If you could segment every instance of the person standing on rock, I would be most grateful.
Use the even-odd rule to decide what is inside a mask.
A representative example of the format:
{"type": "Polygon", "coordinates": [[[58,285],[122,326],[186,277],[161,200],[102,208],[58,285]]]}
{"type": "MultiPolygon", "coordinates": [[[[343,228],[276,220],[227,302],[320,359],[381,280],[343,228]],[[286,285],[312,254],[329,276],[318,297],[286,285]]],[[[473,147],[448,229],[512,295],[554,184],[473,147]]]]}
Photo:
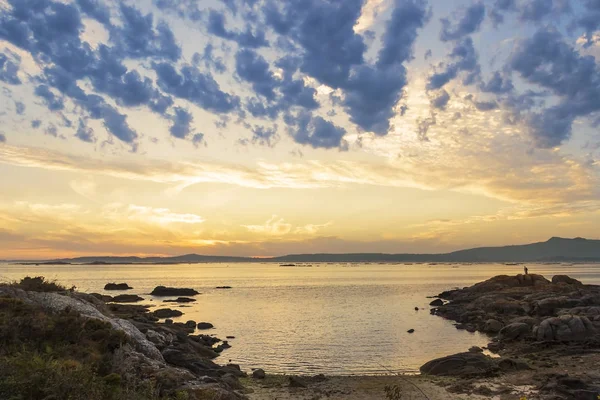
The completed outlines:
{"type": "Polygon", "coordinates": [[[525,275],[528,275],[528,269],[525,265],[524,267],[524,271],[525,275]]]}

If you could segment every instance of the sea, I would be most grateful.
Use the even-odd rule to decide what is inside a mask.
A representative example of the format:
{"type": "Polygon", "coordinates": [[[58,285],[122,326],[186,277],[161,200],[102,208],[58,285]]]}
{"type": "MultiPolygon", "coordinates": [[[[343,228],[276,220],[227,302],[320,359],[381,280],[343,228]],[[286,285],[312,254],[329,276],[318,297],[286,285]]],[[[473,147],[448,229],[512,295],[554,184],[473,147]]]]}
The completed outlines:
{"type": "MultiPolygon", "coordinates": [[[[345,375],[371,375],[401,373],[417,373],[420,366],[431,359],[468,350],[472,346],[485,346],[490,340],[485,335],[456,329],[453,322],[430,314],[430,297],[446,290],[468,286],[496,275],[522,273],[524,265],[486,264],[376,264],[298,264],[288,267],[270,263],[148,265],[19,265],[3,263],[0,267],[0,281],[9,282],[28,276],[42,276],[87,293],[119,294],[103,291],[104,285],[109,282],[126,282],[135,289],[126,292],[140,295],[152,309],[167,307],[180,309],[184,315],[174,321],[211,322],[216,328],[201,332],[219,337],[234,336],[229,342],[232,346],[215,360],[219,363],[238,363],[245,369],[262,368],[269,373],[345,375]],[[148,295],[157,285],[192,288],[200,292],[195,303],[183,305],[163,302],[164,298],[158,298],[148,295]],[[231,290],[215,289],[219,286],[231,286],[231,290]]],[[[563,264],[527,264],[530,273],[542,274],[549,279],[556,274],[566,274],[588,284],[600,284],[600,264],[563,264]]]]}

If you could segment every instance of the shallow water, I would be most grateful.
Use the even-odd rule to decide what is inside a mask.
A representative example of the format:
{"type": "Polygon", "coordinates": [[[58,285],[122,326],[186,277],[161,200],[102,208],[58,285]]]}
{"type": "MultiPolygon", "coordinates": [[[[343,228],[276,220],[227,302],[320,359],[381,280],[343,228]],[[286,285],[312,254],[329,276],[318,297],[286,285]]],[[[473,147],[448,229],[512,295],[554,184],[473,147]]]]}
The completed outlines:
{"type": "MultiPolygon", "coordinates": [[[[260,367],[270,372],[285,373],[323,373],[332,375],[410,373],[418,371],[418,367],[430,359],[466,350],[473,345],[484,346],[489,340],[484,335],[456,330],[451,322],[429,314],[428,297],[456,287],[467,286],[499,274],[514,274],[522,272],[522,266],[510,266],[499,264],[439,265],[419,264],[360,264],[356,265],[316,264],[311,267],[285,267],[267,263],[263,264],[221,264],[121,266],[27,266],[0,264],[0,280],[9,281],[28,275],[41,275],[68,285],[76,285],[79,291],[105,293],[113,295],[120,292],[106,292],[102,289],[107,282],[126,282],[135,289],[127,292],[142,295],[148,304],[179,308],[185,315],[174,320],[206,321],[215,324],[215,329],[206,332],[220,337],[235,336],[230,342],[233,347],[225,351],[217,361],[239,363],[245,368],[260,367]],[[147,295],[157,285],[195,288],[202,293],[190,307],[162,303],[162,299],[147,295]],[[216,290],[216,286],[233,286],[232,290],[216,290]],[[408,334],[407,329],[415,329],[415,333],[408,334]]],[[[548,278],[556,274],[566,274],[590,284],[600,284],[600,265],[542,265],[528,264],[530,273],[542,273],[548,278]]]]}

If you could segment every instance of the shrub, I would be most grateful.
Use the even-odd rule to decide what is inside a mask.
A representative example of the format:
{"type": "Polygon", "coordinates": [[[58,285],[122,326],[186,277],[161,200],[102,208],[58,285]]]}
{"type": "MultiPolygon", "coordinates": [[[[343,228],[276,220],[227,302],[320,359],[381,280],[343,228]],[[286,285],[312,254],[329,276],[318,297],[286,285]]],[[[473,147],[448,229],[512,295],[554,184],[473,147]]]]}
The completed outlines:
{"type": "Polygon", "coordinates": [[[22,279],[18,284],[14,282],[13,286],[17,287],[26,291],[45,292],[64,292],[69,290],[74,292],[75,287],[68,289],[66,287],[59,284],[54,281],[50,281],[46,280],[44,276],[33,277],[29,277],[29,276],[22,279]]]}

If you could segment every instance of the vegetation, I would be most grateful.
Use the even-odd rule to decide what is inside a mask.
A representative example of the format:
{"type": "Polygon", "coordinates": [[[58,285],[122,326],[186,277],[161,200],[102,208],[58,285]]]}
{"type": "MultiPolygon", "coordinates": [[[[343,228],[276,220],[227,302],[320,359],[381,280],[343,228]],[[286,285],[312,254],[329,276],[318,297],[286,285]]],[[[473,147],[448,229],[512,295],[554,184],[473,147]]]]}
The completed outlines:
{"type": "MultiPolygon", "coordinates": [[[[0,297],[0,399],[9,400],[150,400],[167,399],[186,400],[187,393],[161,394],[155,382],[127,379],[114,372],[115,352],[129,341],[125,334],[112,328],[110,324],[97,320],[84,318],[74,311],[65,311],[55,314],[46,312],[39,306],[31,305],[13,297],[0,297]]],[[[36,290],[44,292],[63,292],[67,289],[53,282],[48,282],[43,277],[33,278],[28,277],[12,285],[26,290],[36,290]]]]}

